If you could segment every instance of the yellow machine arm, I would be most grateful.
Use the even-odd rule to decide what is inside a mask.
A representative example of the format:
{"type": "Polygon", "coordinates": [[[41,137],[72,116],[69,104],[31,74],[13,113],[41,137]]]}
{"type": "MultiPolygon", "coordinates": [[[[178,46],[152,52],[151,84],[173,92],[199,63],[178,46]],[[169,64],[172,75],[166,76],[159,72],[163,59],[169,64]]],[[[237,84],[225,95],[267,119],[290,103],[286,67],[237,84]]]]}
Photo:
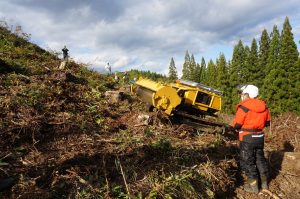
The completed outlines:
{"type": "Polygon", "coordinates": [[[197,83],[185,80],[180,80],[175,84],[165,84],[157,82],[147,79],[139,79],[136,83],[136,94],[145,102],[158,109],[163,111],[169,115],[173,115],[175,111],[182,111],[189,114],[200,115],[210,115],[215,116],[215,112],[216,113],[221,110],[221,98],[222,92],[210,87],[197,83]]]}
{"type": "Polygon", "coordinates": [[[137,94],[141,99],[154,107],[164,111],[167,115],[172,115],[173,110],[181,103],[182,99],[177,93],[176,89],[172,87],[171,86],[156,82],[146,79],[141,79],[136,82],[137,87],[136,92],[137,94]]]}

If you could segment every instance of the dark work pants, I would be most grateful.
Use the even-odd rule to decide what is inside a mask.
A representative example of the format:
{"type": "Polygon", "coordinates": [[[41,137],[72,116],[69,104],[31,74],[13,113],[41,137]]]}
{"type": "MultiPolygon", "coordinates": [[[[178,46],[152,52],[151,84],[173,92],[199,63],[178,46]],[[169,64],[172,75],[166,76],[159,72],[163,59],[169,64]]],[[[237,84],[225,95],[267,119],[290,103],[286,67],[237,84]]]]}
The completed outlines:
{"type": "Polygon", "coordinates": [[[264,143],[250,143],[242,141],[240,143],[240,164],[243,171],[244,171],[248,178],[255,179],[256,179],[260,176],[268,176],[268,167],[267,162],[264,156],[264,143]]]}

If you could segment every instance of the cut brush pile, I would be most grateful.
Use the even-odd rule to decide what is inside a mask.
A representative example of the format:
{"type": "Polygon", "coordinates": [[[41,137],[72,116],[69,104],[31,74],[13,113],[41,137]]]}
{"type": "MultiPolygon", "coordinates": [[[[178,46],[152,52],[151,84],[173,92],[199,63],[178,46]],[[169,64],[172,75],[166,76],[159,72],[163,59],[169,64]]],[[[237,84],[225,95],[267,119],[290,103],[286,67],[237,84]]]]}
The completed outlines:
{"type": "MultiPolygon", "coordinates": [[[[222,130],[217,128],[204,132],[185,125],[174,124],[160,112],[150,113],[143,111],[147,108],[135,96],[125,92],[121,100],[114,101],[104,95],[107,90],[117,91],[121,86],[108,77],[89,70],[85,66],[69,61],[65,70],[59,70],[60,61],[55,54],[46,51],[12,34],[4,28],[0,28],[1,35],[0,50],[0,139],[0,178],[11,176],[16,180],[10,189],[0,193],[0,198],[260,198],[269,198],[270,196],[247,194],[241,188],[243,177],[238,166],[238,158],[237,141],[226,136],[222,130]]],[[[267,132],[266,149],[271,171],[270,191],[281,198],[288,198],[299,195],[299,173],[293,163],[299,162],[299,117],[291,113],[274,118],[271,130],[267,132]]],[[[230,123],[230,116],[223,115],[223,121],[230,123]]]]}

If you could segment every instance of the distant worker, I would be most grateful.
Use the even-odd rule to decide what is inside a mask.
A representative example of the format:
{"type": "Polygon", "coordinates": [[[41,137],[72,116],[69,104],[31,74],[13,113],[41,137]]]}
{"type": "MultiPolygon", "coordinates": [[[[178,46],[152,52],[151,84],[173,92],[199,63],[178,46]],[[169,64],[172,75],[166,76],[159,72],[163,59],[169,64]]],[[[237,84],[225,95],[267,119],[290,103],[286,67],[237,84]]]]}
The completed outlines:
{"type": "Polygon", "coordinates": [[[239,131],[240,151],[240,164],[241,168],[245,173],[247,177],[247,182],[244,187],[245,192],[258,193],[259,191],[258,183],[259,177],[261,182],[261,189],[268,189],[268,167],[267,162],[264,155],[264,133],[263,131],[264,127],[270,126],[270,113],[264,101],[255,98],[258,96],[259,92],[258,88],[253,85],[245,85],[240,87],[241,102],[237,105],[237,109],[234,121],[233,122],[233,127],[239,131]]]}
{"type": "Polygon", "coordinates": [[[126,72],[125,70],[123,77],[123,81],[124,83],[128,83],[129,79],[127,70],[126,72]]]}
{"type": "Polygon", "coordinates": [[[115,74],[115,78],[114,76],[115,81],[118,81],[118,77],[116,72],[115,74]]]}
{"type": "Polygon", "coordinates": [[[129,84],[135,84],[137,80],[137,78],[135,76],[134,79],[129,81],[129,84]]]}
{"type": "Polygon", "coordinates": [[[111,73],[111,67],[109,63],[107,63],[105,67],[106,72],[110,75],[111,73]]]}
{"type": "Polygon", "coordinates": [[[66,47],[65,45],[63,49],[62,48],[63,56],[63,60],[67,60],[68,58],[68,51],[69,51],[66,47]]]}

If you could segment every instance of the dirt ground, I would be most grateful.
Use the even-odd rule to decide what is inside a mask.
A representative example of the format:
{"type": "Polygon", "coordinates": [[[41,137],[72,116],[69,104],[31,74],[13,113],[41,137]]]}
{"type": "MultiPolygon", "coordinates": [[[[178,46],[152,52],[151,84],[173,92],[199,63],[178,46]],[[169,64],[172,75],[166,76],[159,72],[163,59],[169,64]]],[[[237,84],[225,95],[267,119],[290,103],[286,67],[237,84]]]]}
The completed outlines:
{"type": "MultiPolygon", "coordinates": [[[[196,129],[183,124],[176,124],[159,112],[151,113],[145,111],[145,106],[131,95],[119,102],[113,102],[105,100],[98,104],[97,111],[100,115],[97,129],[92,128],[88,131],[80,129],[80,125],[71,122],[81,115],[73,115],[69,112],[59,112],[54,116],[48,115],[47,122],[35,124],[42,125],[44,130],[37,132],[23,128],[9,129],[9,131],[1,133],[1,163],[5,163],[0,167],[1,177],[12,176],[17,179],[15,184],[10,190],[0,193],[0,197],[5,198],[127,198],[118,194],[121,190],[136,196],[140,193],[149,198],[149,192],[153,191],[153,186],[158,186],[158,193],[162,193],[164,189],[151,181],[156,177],[163,178],[166,187],[169,178],[179,173],[179,176],[189,175],[193,171],[204,174],[205,181],[211,182],[209,190],[214,192],[214,198],[238,198],[242,199],[269,198],[300,198],[300,121],[299,117],[289,112],[272,119],[272,127],[266,130],[266,142],[265,149],[271,172],[270,185],[270,191],[274,196],[265,193],[255,194],[247,194],[242,190],[243,176],[238,167],[238,143],[233,135],[229,134],[221,128],[205,129],[196,129]]],[[[39,114],[35,115],[36,119],[32,119],[31,109],[21,110],[11,116],[19,123],[29,121],[33,124],[29,128],[36,127],[33,122],[38,120],[39,114]]],[[[199,198],[212,198],[210,192],[206,191],[204,185],[191,179],[192,183],[201,193],[199,198]]],[[[230,124],[233,116],[220,115],[220,120],[230,124]]],[[[156,198],[165,198],[158,194],[156,198]]],[[[87,120],[86,125],[90,125],[87,120]]]]}
{"type": "MultiPolygon", "coordinates": [[[[300,198],[300,117],[289,112],[272,118],[272,125],[266,132],[265,154],[270,167],[270,193],[250,194],[245,193],[242,188],[244,177],[239,168],[239,161],[237,136],[225,128],[217,127],[209,128],[205,127],[195,128],[167,117],[160,112],[148,112],[147,107],[134,96],[128,93],[128,87],[121,89],[125,94],[114,100],[105,96],[105,91],[119,89],[119,85],[110,77],[88,70],[86,66],[69,61],[63,70],[59,69],[61,62],[58,57],[0,27],[4,40],[2,47],[0,83],[0,180],[9,177],[15,180],[11,187],[0,192],[0,199],[48,199],[52,198],[63,199],[129,198],[136,199],[205,198],[267,199],[272,198],[293,199],[300,198]]],[[[220,115],[217,121],[231,124],[233,115],[220,115]]]]}

